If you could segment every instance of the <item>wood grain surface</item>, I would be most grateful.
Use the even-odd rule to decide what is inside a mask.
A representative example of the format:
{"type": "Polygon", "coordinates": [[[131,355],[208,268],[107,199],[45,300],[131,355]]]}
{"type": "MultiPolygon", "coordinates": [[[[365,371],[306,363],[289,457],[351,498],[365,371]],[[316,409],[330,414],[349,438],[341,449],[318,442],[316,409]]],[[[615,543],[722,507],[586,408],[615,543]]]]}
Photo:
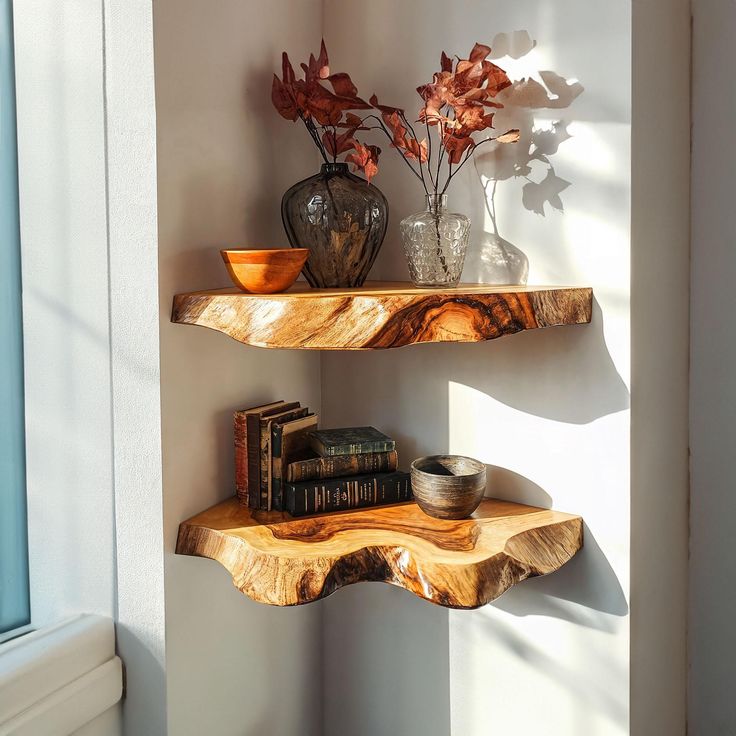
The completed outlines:
{"type": "Polygon", "coordinates": [[[455,608],[474,608],[485,605],[525,578],[552,573],[573,557],[583,544],[583,520],[578,516],[492,499],[483,500],[471,519],[452,521],[430,518],[413,503],[296,519],[282,513],[255,512],[240,505],[234,497],[180,524],[176,553],[217,559],[231,574],[236,588],[256,601],[281,606],[303,604],[322,598],[344,586],[363,581],[381,581],[402,587],[435,604],[455,608]]]}
{"type": "Polygon", "coordinates": [[[370,282],[356,289],[310,289],[306,284],[297,283],[286,293],[269,295],[246,294],[233,288],[180,294],[174,297],[172,322],[197,325],[220,331],[245,344],[273,348],[336,349],[348,350],[392,348],[427,342],[477,342],[531,329],[591,322],[592,289],[585,287],[540,287],[468,285],[444,289],[420,289],[406,283],[370,282]]]}

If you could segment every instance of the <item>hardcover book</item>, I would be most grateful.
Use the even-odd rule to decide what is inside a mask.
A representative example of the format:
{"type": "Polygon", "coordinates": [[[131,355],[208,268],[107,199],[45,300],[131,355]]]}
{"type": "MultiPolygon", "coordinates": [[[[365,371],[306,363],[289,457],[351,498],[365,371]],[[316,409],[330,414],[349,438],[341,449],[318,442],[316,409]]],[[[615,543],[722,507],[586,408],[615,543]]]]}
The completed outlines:
{"type": "Polygon", "coordinates": [[[381,452],[387,452],[395,450],[395,442],[383,433],[372,427],[356,427],[335,429],[317,430],[310,433],[310,442],[313,449],[321,456],[348,455],[381,452]]]}
{"type": "Polygon", "coordinates": [[[322,457],[309,457],[291,462],[287,466],[285,480],[292,483],[313,480],[336,478],[354,475],[371,474],[396,471],[398,467],[398,453],[394,450],[389,452],[373,452],[350,455],[341,455],[322,457]]]}
{"type": "Polygon", "coordinates": [[[303,417],[309,414],[308,408],[299,406],[299,402],[295,402],[297,407],[260,417],[259,447],[260,457],[259,480],[260,496],[257,508],[261,510],[268,510],[269,477],[270,461],[270,444],[272,425],[279,424],[303,417]]]}
{"type": "Polygon", "coordinates": [[[287,403],[281,400],[259,406],[234,412],[233,421],[235,456],[235,472],[236,494],[241,503],[248,505],[249,488],[248,417],[255,417],[256,422],[263,413],[277,410],[287,403]]]}
{"type": "Polygon", "coordinates": [[[299,402],[286,402],[281,400],[257,407],[236,411],[234,415],[235,472],[236,478],[236,492],[240,502],[258,509],[260,480],[260,417],[280,412],[285,408],[299,407],[299,402]]]}
{"type": "Polygon", "coordinates": [[[308,456],[309,450],[308,431],[317,429],[318,417],[315,413],[283,423],[273,422],[271,428],[271,436],[269,452],[269,471],[268,510],[282,510],[282,483],[285,479],[286,466],[295,459],[308,456]]]}
{"type": "Polygon", "coordinates": [[[285,483],[283,489],[283,500],[285,509],[293,516],[298,516],[335,511],[369,507],[412,500],[410,473],[400,472],[357,476],[318,482],[310,481],[302,483],[285,483]]]}

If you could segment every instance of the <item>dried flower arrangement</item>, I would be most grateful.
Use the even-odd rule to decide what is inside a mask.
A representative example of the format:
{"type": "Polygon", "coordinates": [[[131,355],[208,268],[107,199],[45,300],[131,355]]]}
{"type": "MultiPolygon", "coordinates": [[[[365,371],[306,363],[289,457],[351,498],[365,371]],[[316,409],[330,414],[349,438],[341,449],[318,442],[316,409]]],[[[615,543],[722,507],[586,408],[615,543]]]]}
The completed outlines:
{"type": "Polygon", "coordinates": [[[368,182],[377,172],[377,163],[381,148],[360,143],[354,136],[357,131],[366,129],[361,118],[349,111],[371,109],[371,105],[367,103],[357,95],[357,89],[348,74],[343,72],[331,74],[324,39],[321,45],[319,57],[310,56],[308,64],[301,63],[305,79],[297,79],[287,53],[282,53],[282,80],[274,74],[272,89],[272,101],[277,111],[286,119],[292,121],[299,119],[303,122],[326,163],[337,161],[339,156],[346,154],[345,160],[363,172],[368,182]],[[332,91],[323,83],[329,81],[332,91]]]}
{"type": "Polygon", "coordinates": [[[503,108],[495,99],[499,92],[512,84],[504,70],[487,60],[492,48],[476,42],[467,59],[457,58],[453,61],[443,50],[440,61],[441,70],[434,74],[432,82],[418,87],[417,91],[424,102],[417,121],[425,125],[426,137],[421,140],[402,109],[380,104],[374,94],[370,100],[372,106],[380,111],[382,127],[414,174],[422,183],[426,194],[444,194],[452,180],[480,145],[494,141],[501,143],[516,143],[519,139],[519,130],[513,129],[495,137],[488,136],[477,142],[473,135],[492,128],[494,114],[485,108],[503,108]],[[437,146],[432,143],[432,127],[436,130],[437,146]]]}
{"type": "Polygon", "coordinates": [[[282,80],[274,75],[271,99],[278,112],[289,121],[302,120],[326,163],[342,155],[370,180],[376,173],[381,148],[361,143],[354,137],[358,131],[379,130],[386,135],[412,172],[421,181],[426,194],[444,194],[452,180],[478,147],[489,142],[514,143],[519,140],[519,131],[513,128],[499,136],[476,140],[473,135],[492,128],[494,114],[486,109],[504,107],[494,99],[500,91],[512,84],[504,70],[486,59],[492,50],[489,46],[476,42],[467,59],[456,57],[454,62],[443,50],[440,61],[441,70],[434,74],[432,82],[418,87],[417,91],[424,102],[416,122],[425,125],[426,137],[420,139],[403,109],[381,104],[375,94],[367,102],[358,96],[356,87],[347,73],[330,74],[328,55],[323,41],[318,59],[311,55],[308,64],[301,64],[305,79],[297,79],[286,51],[282,58],[282,80]],[[379,113],[356,115],[354,110],[373,110],[379,113]],[[436,146],[432,140],[432,129],[436,130],[436,146]],[[332,91],[323,83],[329,81],[332,91]]]}

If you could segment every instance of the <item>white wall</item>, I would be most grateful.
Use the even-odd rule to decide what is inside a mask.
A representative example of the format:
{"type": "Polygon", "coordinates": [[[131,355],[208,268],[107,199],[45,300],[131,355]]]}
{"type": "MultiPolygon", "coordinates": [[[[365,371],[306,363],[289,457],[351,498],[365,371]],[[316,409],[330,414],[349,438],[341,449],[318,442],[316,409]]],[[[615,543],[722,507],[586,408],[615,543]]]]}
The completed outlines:
{"type": "Polygon", "coordinates": [[[158,142],[158,195],[161,353],[168,714],[168,733],[183,736],[190,734],[320,734],[320,604],[292,609],[275,609],[248,600],[234,588],[226,571],[211,561],[173,555],[179,522],[233,493],[232,410],[279,398],[297,399],[315,409],[320,409],[319,355],[245,347],[217,333],[169,323],[172,298],[176,292],[229,285],[218,251],[220,247],[270,247],[284,244],[279,212],[280,195],[303,173],[311,173],[315,156],[297,126],[276,137],[271,133],[278,120],[270,101],[271,74],[279,67],[282,47],[303,56],[320,36],[321,8],[316,0],[296,4],[281,0],[264,5],[253,0],[225,0],[215,4],[201,0],[163,0],[154,6],[154,25],[158,142]]]}
{"type": "Polygon", "coordinates": [[[689,259],[690,87],[690,5],[688,0],[634,0],[633,5],[632,153],[631,408],[631,736],[680,736],[686,733],[688,538],[688,364],[689,259]]]}
{"type": "Polygon", "coordinates": [[[117,644],[126,666],[127,686],[123,710],[125,734],[166,732],[166,702],[161,437],[158,307],[156,163],[156,134],[151,3],[146,0],[104,0],[103,29],[105,44],[105,98],[107,159],[107,226],[109,261],[111,371],[111,402],[113,417],[113,461],[115,496],[115,533],[117,568],[117,644]]]}
{"type": "Polygon", "coordinates": [[[693,0],[693,103],[691,389],[691,468],[690,661],[690,691],[689,706],[690,734],[697,736],[735,732],[736,728],[736,700],[733,696],[736,679],[736,662],[732,653],[736,650],[736,599],[733,582],[736,578],[732,520],[736,512],[733,461],[734,435],[733,424],[736,413],[736,345],[733,322],[736,300],[733,284],[736,273],[736,222],[731,176],[736,157],[730,137],[736,115],[736,91],[729,78],[736,59],[733,34],[736,27],[736,5],[724,0],[693,0]]]}
{"type": "MultiPolygon", "coordinates": [[[[664,706],[643,720],[649,690],[683,701],[685,659],[676,643],[666,672],[661,671],[665,647],[684,635],[682,583],[654,606],[671,606],[668,626],[644,616],[639,641],[652,658],[645,672],[658,676],[661,686],[640,677],[632,701],[642,707],[630,714],[629,678],[635,676],[629,648],[630,494],[651,492],[649,506],[636,499],[651,524],[651,503],[672,500],[673,512],[657,530],[673,549],[673,559],[634,565],[635,577],[650,580],[667,565],[668,581],[684,576],[686,478],[684,474],[686,419],[684,392],[686,348],[679,334],[661,331],[662,361],[637,361],[640,388],[655,389],[656,406],[642,402],[639,427],[662,434],[661,453],[639,453],[635,477],[630,477],[630,347],[647,354],[646,333],[630,328],[661,302],[657,315],[673,306],[679,317],[683,298],[676,292],[687,272],[687,139],[679,120],[672,134],[654,148],[659,162],[668,149],[667,175],[657,177],[660,193],[647,214],[644,183],[651,185],[652,153],[641,151],[651,170],[640,174],[642,204],[634,232],[629,218],[632,193],[631,125],[632,117],[632,38],[641,44],[636,58],[651,66],[633,101],[641,121],[654,113],[644,102],[651,96],[669,113],[687,109],[687,90],[682,88],[663,102],[656,86],[678,87],[688,57],[681,3],[672,14],[661,4],[648,4],[648,13],[637,12],[642,26],[633,33],[630,5],[599,2],[496,4],[468,1],[446,7],[417,2],[373,2],[368,14],[357,1],[326,2],[325,32],[333,68],[350,71],[364,96],[380,89],[382,102],[417,109],[414,87],[436,70],[440,49],[465,55],[476,40],[492,41],[496,33],[527,30],[538,45],[528,55],[500,61],[516,78],[550,70],[581,83],[585,91],[569,105],[530,111],[535,130],[562,121],[571,137],[558,136],[559,150],[550,157],[565,212],[546,202],[543,217],[521,204],[527,179],[508,177],[507,159],[482,155],[450,192],[450,206],[471,215],[474,227],[464,280],[523,279],[528,258],[528,283],[592,284],[597,299],[592,326],[523,334],[483,345],[432,345],[385,353],[324,355],[322,378],[324,416],[329,425],[369,421],[397,436],[405,463],[423,453],[448,451],[475,455],[491,466],[490,494],[582,514],[586,522],[586,548],[567,567],[549,578],[529,581],[478,612],[447,612],[414,602],[403,591],[357,589],[340,592],[325,604],[326,721],[329,734],[483,734],[495,732],[570,734],[681,733],[685,726],[681,707],[664,706]],[[648,233],[657,258],[635,255],[641,267],[634,281],[642,316],[630,313],[632,241],[644,250],[648,233]],[[495,162],[502,177],[497,189],[495,226],[484,204],[490,195],[495,162]],[[662,410],[661,392],[666,386],[681,392],[662,410]],[[657,277],[668,286],[647,295],[643,285],[657,277]],[[669,228],[650,233],[664,212],[671,213],[669,228]],[[666,478],[655,478],[663,457],[673,467],[666,478]],[[355,625],[359,609],[371,623],[355,625]],[[345,645],[351,656],[360,666],[345,664],[345,645]],[[449,649],[449,698],[444,668],[449,649]],[[647,39],[661,57],[643,51],[647,39]],[[669,242],[670,260],[659,257],[669,242]],[[407,714],[423,720],[407,723],[407,714]]],[[[423,204],[419,187],[385,145],[383,165],[376,182],[392,203],[390,231],[372,278],[406,278],[397,224],[423,204]]],[[[496,122],[501,130],[523,111],[510,107],[496,122]]],[[[545,179],[547,167],[535,162],[529,176],[537,185],[545,179]]],[[[526,192],[543,197],[555,188],[542,185],[526,192]]],[[[643,543],[653,531],[637,526],[643,543]]],[[[645,608],[651,603],[642,597],[633,604],[645,608]]]]}
{"type": "MultiPolygon", "coordinates": [[[[681,192],[684,113],[664,136],[658,125],[688,107],[682,66],[687,60],[685,4],[634,3],[633,30],[629,4],[559,2],[507,7],[466,0],[447,9],[418,2],[321,2],[159,0],[153,17],[158,145],[154,154],[150,2],[107,0],[104,7],[82,0],[61,4],[30,0],[21,4],[29,21],[16,30],[21,57],[40,61],[18,69],[36,95],[19,99],[21,166],[31,172],[21,196],[45,216],[24,220],[25,307],[41,318],[27,333],[30,441],[32,507],[64,551],[59,559],[38,545],[34,565],[63,606],[105,613],[114,610],[115,544],[111,522],[115,479],[122,657],[129,660],[128,733],[307,734],[380,734],[473,736],[490,730],[560,734],[681,734],[683,651],[671,645],[683,636],[683,334],[662,324],[684,324],[687,225],[681,192]],[[553,157],[565,213],[544,204],[544,218],[522,206],[524,180],[501,180],[496,197],[498,235],[485,211],[482,184],[494,161],[484,159],[452,188],[451,203],[474,218],[474,245],[465,278],[522,277],[528,259],[529,282],[594,285],[597,302],[592,325],[519,335],[488,344],[420,346],[386,353],[334,354],[319,355],[247,348],[221,335],[168,322],[173,293],[227,283],[217,247],[283,244],[278,205],[282,191],[317,165],[303,131],[275,116],[267,93],[283,47],[300,57],[315,49],[323,29],[336,67],[349,67],[361,89],[415,109],[413,87],[435,69],[440,49],[466,54],[473,42],[518,29],[527,29],[539,45],[517,60],[503,59],[516,76],[548,69],[579,79],[586,91],[569,106],[532,111],[538,127],[564,120],[570,134],[553,157]],[[284,396],[322,407],[324,424],[373,423],[396,435],[404,461],[442,449],[476,455],[491,465],[491,493],[580,513],[586,519],[586,549],[561,572],[528,582],[478,612],[447,612],[385,585],[364,585],[340,591],[324,603],[282,611],[250,602],[233,588],[226,572],[211,561],[173,556],[178,522],[232,493],[231,409],[284,396]],[[105,181],[104,101],[108,102],[108,177],[105,181]],[[108,312],[106,241],[109,237],[112,297],[108,312]],[[631,549],[640,550],[630,573],[629,496],[633,508],[631,549]],[[629,651],[628,595],[631,588],[633,652],[629,651]],[[635,64],[633,114],[629,50],[633,43],[635,64]],[[158,158],[158,212],[152,183],[158,158]],[[629,475],[629,422],[634,441],[629,475]],[[489,266],[502,249],[507,262],[489,266]]],[[[420,192],[385,145],[383,172],[376,181],[392,202],[392,224],[373,278],[406,278],[396,224],[421,206],[420,192]]],[[[694,280],[696,297],[713,276],[706,256],[694,280]]],[[[693,537],[713,528],[713,515],[704,504],[693,537]]],[[[706,362],[693,390],[710,392],[711,370],[706,362]]],[[[708,707],[707,691],[693,691],[695,716],[708,707]]],[[[718,555],[715,549],[693,563],[704,571],[718,555]]],[[[725,670],[694,658],[714,679],[725,670]]],[[[530,179],[541,182],[547,168],[534,163],[530,179]]],[[[693,634],[702,637],[712,621],[703,616],[693,634]]],[[[719,162],[703,157],[705,171],[719,162]]]]}

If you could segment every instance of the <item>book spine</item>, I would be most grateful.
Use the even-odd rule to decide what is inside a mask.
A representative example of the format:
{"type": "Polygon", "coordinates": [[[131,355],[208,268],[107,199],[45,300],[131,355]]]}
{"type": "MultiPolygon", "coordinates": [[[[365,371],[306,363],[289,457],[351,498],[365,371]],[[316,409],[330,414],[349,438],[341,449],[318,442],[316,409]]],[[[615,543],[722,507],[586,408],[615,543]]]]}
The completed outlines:
{"type": "Polygon", "coordinates": [[[333,480],[322,483],[307,482],[303,483],[285,483],[283,487],[283,499],[286,510],[293,516],[297,516],[369,507],[411,500],[412,496],[410,474],[403,472],[359,476],[333,480]]]}
{"type": "Polygon", "coordinates": [[[271,486],[269,510],[282,510],[282,496],[281,489],[282,481],[281,477],[282,469],[283,437],[283,426],[276,424],[272,426],[271,441],[271,486]]]}
{"type": "Polygon", "coordinates": [[[281,413],[271,418],[261,417],[258,433],[259,442],[258,461],[260,465],[260,483],[256,487],[260,492],[251,490],[251,494],[259,494],[259,504],[255,507],[264,510],[269,510],[271,460],[270,446],[272,426],[307,416],[309,410],[305,407],[299,407],[299,402],[295,402],[297,407],[281,413]]]}
{"type": "Polygon", "coordinates": [[[233,419],[234,442],[235,456],[235,476],[236,494],[240,503],[244,505],[248,505],[248,463],[247,440],[247,426],[246,415],[242,412],[235,412],[233,419]]]}
{"type": "Polygon", "coordinates": [[[260,495],[259,508],[262,510],[268,510],[269,469],[269,451],[272,423],[269,421],[262,421],[260,433],[260,447],[259,451],[260,463],[260,495]]]}
{"type": "Polygon", "coordinates": [[[365,442],[326,446],[320,441],[316,439],[315,448],[321,456],[328,457],[344,455],[353,455],[370,453],[389,452],[395,450],[395,440],[365,442]]]}
{"type": "Polygon", "coordinates": [[[258,510],[260,501],[260,418],[257,414],[247,415],[246,443],[247,459],[247,465],[248,507],[258,510]]]}
{"type": "Polygon", "coordinates": [[[290,463],[286,470],[286,481],[294,483],[310,480],[327,479],[356,475],[383,473],[396,471],[398,466],[398,453],[394,450],[389,452],[369,453],[311,458],[290,463]]]}

